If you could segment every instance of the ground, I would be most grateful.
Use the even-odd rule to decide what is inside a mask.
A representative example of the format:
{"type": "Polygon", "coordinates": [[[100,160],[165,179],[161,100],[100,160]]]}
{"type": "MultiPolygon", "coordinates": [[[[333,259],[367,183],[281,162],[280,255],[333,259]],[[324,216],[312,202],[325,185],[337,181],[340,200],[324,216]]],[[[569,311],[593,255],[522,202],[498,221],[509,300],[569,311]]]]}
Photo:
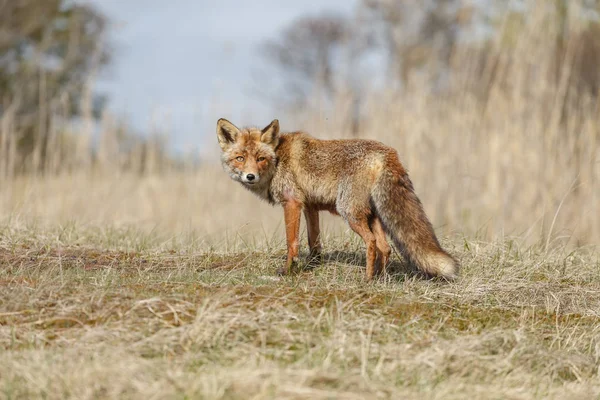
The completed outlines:
{"type": "Polygon", "coordinates": [[[365,283],[363,250],[359,239],[352,236],[328,239],[323,264],[311,270],[304,270],[291,277],[276,278],[275,271],[285,258],[284,246],[226,252],[159,245],[128,232],[84,234],[68,227],[46,230],[12,229],[6,225],[0,232],[0,398],[91,399],[97,398],[312,399],[419,398],[461,399],[596,398],[600,395],[600,265],[595,249],[569,250],[541,245],[526,247],[514,238],[488,243],[453,237],[443,243],[462,263],[461,279],[451,283],[424,280],[406,271],[397,254],[387,276],[373,283],[365,283]]]}

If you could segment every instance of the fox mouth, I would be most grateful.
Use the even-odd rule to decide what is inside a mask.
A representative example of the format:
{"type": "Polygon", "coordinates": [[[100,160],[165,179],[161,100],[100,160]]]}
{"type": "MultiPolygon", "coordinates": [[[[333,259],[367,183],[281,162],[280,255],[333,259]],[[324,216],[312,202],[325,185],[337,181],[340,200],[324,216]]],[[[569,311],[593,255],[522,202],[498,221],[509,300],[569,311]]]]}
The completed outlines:
{"type": "Polygon", "coordinates": [[[258,183],[258,182],[259,181],[255,180],[250,181],[242,178],[241,181],[244,185],[247,185],[252,186],[258,183]]]}
{"type": "Polygon", "coordinates": [[[253,176],[251,180],[246,178],[245,176],[242,176],[240,180],[243,184],[247,185],[252,186],[259,183],[260,179],[256,176],[253,176]]]}

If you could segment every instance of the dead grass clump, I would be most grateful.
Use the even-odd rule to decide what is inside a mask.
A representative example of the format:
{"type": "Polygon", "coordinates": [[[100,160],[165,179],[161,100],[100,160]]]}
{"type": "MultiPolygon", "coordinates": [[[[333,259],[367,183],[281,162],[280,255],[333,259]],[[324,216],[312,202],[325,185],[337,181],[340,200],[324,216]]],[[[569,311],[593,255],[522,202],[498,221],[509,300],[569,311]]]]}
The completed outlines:
{"type": "Polygon", "coordinates": [[[600,394],[600,324],[597,271],[598,253],[583,249],[571,253],[540,247],[525,247],[516,241],[497,243],[469,242],[452,250],[463,263],[463,273],[458,283],[444,284],[423,280],[403,272],[389,275],[372,284],[364,283],[360,247],[352,258],[353,242],[330,240],[323,265],[283,279],[273,276],[285,250],[276,246],[272,250],[233,253],[201,252],[148,244],[133,251],[123,251],[120,239],[88,235],[83,228],[73,228],[73,233],[57,245],[53,231],[41,231],[25,247],[18,244],[23,231],[15,230],[3,235],[0,244],[0,347],[0,392],[6,398],[171,398],[176,397],[229,398],[436,398],[464,398],[465,394],[486,398],[557,398],[600,394]],[[96,237],[84,245],[81,237],[96,237]]]}

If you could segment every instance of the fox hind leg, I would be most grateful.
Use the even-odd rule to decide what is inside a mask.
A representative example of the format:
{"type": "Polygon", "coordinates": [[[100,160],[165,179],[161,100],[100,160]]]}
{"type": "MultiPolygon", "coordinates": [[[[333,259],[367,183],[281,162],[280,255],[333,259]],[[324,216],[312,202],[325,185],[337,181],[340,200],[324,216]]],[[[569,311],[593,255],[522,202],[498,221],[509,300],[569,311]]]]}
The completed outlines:
{"type": "Polygon", "coordinates": [[[366,278],[371,281],[374,277],[376,272],[375,267],[375,263],[377,255],[377,251],[376,238],[369,226],[367,218],[353,219],[349,217],[348,223],[352,230],[358,234],[364,241],[367,247],[366,254],[367,261],[366,270],[366,278]]]}
{"type": "Polygon", "coordinates": [[[387,241],[385,233],[381,222],[379,218],[375,216],[371,223],[371,229],[375,237],[377,250],[378,251],[376,263],[375,268],[375,274],[379,274],[384,271],[388,263],[391,252],[391,248],[387,241]]]}
{"type": "Polygon", "coordinates": [[[373,218],[372,209],[370,203],[370,189],[368,185],[356,184],[360,182],[368,182],[369,176],[355,176],[353,178],[341,183],[336,203],[336,208],[338,212],[347,222],[352,230],[360,236],[364,240],[366,247],[366,276],[367,280],[372,280],[376,273],[377,244],[376,237],[368,223],[373,218]]]}

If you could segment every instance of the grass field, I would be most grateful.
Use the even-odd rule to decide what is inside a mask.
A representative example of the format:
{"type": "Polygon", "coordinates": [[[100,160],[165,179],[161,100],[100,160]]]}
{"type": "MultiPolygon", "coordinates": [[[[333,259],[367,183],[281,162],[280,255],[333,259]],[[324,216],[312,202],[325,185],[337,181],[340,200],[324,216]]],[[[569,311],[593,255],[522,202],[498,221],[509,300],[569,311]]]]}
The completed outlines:
{"type": "Polygon", "coordinates": [[[546,249],[544,244],[527,247],[515,240],[488,243],[452,237],[444,244],[462,263],[462,278],[451,284],[422,280],[409,273],[396,255],[387,276],[372,284],[364,283],[363,244],[353,235],[328,236],[323,265],[280,280],[273,273],[286,257],[283,244],[224,252],[171,246],[142,232],[94,229],[73,224],[59,228],[39,227],[6,222],[0,231],[0,397],[60,399],[124,398],[143,399],[159,398],[254,399],[271,398],[352,399],[375,398],[464,398],[470,396],[480,399],[571,398],[587,399],[600,397],[600,264],[598,253],[586,248],[570,251],[558,247],[546,249]]]}

